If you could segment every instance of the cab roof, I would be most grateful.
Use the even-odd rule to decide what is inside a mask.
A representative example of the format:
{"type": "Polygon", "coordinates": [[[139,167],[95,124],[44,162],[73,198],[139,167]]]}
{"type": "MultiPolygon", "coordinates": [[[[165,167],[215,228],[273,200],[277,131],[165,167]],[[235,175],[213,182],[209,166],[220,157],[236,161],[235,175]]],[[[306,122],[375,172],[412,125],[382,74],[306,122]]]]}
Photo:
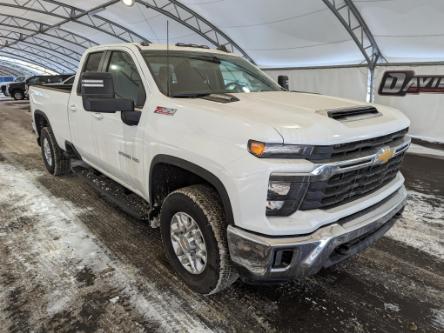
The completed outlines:
{"type": "MultiPolygon", "coordinates": [[[[203,45],[185,44],[177,44],[175,45],[169,45],[169,50],[172,51],[197,52],[215,54],[236,56],[240,56],[239,55],[232,53],[210,48],[203,45]]],[[[131,43],[119,43],[117,44],[107,44],[95,46],[88,49],[89,51],[97,49],[102,49],[125,46],[131,48],[136,48],[142,51],[158,50],[167,51],[167,45],[165,44],[131,43]]]]}

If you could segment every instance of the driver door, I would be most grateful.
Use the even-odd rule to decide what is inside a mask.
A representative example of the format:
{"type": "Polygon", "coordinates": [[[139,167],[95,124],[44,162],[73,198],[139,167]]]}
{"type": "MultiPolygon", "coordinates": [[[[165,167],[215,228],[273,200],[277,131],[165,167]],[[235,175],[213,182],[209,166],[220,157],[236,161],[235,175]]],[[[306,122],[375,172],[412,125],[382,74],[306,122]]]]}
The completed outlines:
{"type": "MultiPolygon", "coordinates": [[[[138,144],[143,144],[143,132],[138,125],[131,126],[126,124],[122,118],[122,112],[106,113],[94,114],[92,121],[92,130],[93,142],[98,156],[97,161],[99,169],[112,178],[136,192],[140,189],[136,180],[142,166],[143,157],[137,155],[135,146],[138,144]]],[[[129,99],[134,101],[135,108],[141,112],[146,100],[146,91],[140,75],[141,71],[129,50],[117,49],[118,50],[108,51],[106,57],[104,71],[112,74],[116,98],[122,98],[129,99]]]]}
{"type": "Polygon", "coordinates": [[[88,54],[81,72],[78,76],[79,77],[76,89],[78,91],[72,91],[68,106],[68,111],[72,142],[84,160],[94,167],[97,165],[97,154],[95,145],[93,142],[93,128],[92,128],[94,113],[86,111],[83,106],[81,93],[80,80],[81,75],[86,72],[99,72],[102,66],[102,62],[104,61],[105,51],[101,51],[97,52],[93,52],[88,54]]]}

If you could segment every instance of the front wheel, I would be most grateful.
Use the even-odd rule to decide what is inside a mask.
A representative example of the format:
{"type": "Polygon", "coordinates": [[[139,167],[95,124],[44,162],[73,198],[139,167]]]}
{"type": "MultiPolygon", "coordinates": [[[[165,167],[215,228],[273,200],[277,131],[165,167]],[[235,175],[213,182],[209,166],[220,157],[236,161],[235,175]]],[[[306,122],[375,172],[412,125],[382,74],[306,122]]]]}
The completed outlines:
{"type": "Polygon", "coordinates": [[[49,173],[55,176],[63,175],[70,172],[70,159],[65,156],[63,152],[58,146],[55,138],[50,128],[45,127],[41,130],[40,139],[41,151],[43,160],[46,168],[49,173]]]}
{"type": "Polygon", "coordinates": [[[226,236],[226,225],[223,212],[218,195],[212,188],[202,185],[195,185],[174,191],[165,200],[162,206],[160,218],[160,226],[163,243],[168,260],[177,273],[192,290],[204,294],[213,294],[228,287],[236,280],[238,276],[230,261],[226,236]]]}

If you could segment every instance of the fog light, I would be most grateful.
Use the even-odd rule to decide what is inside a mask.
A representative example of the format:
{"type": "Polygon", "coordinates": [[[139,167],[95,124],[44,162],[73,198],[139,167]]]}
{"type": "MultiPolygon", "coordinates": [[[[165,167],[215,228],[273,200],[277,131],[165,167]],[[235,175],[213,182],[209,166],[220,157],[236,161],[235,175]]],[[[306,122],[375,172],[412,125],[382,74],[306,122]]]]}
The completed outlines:
{"type": "Polygon", "coordinates": [[[285,201],[267,201],[266,208],[268,209],[266,210],[271,212],[280,210],[283,206],[285,201]]]}
{"type": "Polygon", "coordinates": [[[277,250],[275,253],[273,265],[272,267],[275,268],[282,269],[288,267],[291,263],[293,256],[293,250],[277,250]]]}
{"type": "Polygon", "coordinates": [[[291,187],[291,183],[269,181],[268,192],[268,196],[269,198],[273,196],[286,196],[289,192],[291,187]]]}
{"type": "Polygon", "coordinates": [[[289,216],[295,212],[299,207],[305,195],[308,185],[304,178],[295,176],[281,176],[272,174],[269,180],[266,207],[266,216],[289,216]]]}

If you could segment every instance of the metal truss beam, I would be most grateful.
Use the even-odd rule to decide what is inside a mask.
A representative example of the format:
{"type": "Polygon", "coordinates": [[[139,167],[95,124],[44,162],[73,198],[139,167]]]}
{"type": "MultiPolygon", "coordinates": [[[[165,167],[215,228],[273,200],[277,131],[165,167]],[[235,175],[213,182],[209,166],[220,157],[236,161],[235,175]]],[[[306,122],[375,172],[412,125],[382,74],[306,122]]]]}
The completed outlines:
{"type": "Polygon", "coordinates": [[[42,31],[56,27],[59,27],[67,23],[72,22],[82,25],[109,35],[126,42],[139,42],[147,39],[138,34],[120,25],[96,14],[121,0],[112,0],[89,10],[85,10],[54,0],[13,0],[10,2],[0,2],[0,6],[24,10],[50,16],[61,20],[54,25],[47,25],[42,31]]]}
{"type": "Polygon", "coordinates": [[[7,76],[12,76],[16,77],[18,76],[22,76],[19,72],[15,71],[15,70],[8,67],[6,67],[0,64],[0,75],[7,76]]]}
{"type": "Polygon", "coordinates": [[[16,41],[23,43],[23,44],[32,46],[38,48],[43,49],[48,52],[69,60],[65,61],[76,67],[81,57],[81,54],[73,51],[71,51],[69,55],[64,52],[57,45],[45,40],[43,40],[37,37],[30,37],[27,41],[24,40],[26,35],[21,34],[14,31],[10,31],[6,33],[2,33],[2,29],[0,26],[0,38],[8,42],[9,45],[16,41]]]}
{"type": "Polygon", "coordinates": [[[0,65],[0,75],[3,76],[15,76],[14,74],[7,71],[3,71],[0,65]]]}
{"type": "Polygon", "coordinates": [[[7,49],[13,50],[13,52],[21,52],[26,53],[34,57],[34,58],[38,58],[42,59],[46,63],[50,63],[54,68],[58,68],[58,71],[64,72],[75,72],[77,69],[77,64],[73,64],[69,63],[64,59],[58,56],[53,55],[53,54],[35,47],[24,44],[25,43],[17,44],[11,43],[11,46],[7,41],[1,46],[0,50],[7,49]]]}
{"type": "Polygon", "coordinates": [[[181,3],[175,0],[136,0],[136,2],[144,6],[162,14],[172,19],[191,30],[214,45],[218,47],[222,46],[228,48],[226,49],[232,52],[237,51],[250,61],[254,63],[254,60],[234,41],[231,38],[209,21],[181,3]]]}
{"type": "MultiPolygon", "coordinates": [[[[63,2],[52,0],[0,0],[0,7],[13,8],[46,15],[56,18],[58,22],[54,24],[48,24],[42,21],[36,21],[0,12],[0,26],[9,27],[17,30],[6,38],[8,42],[6,46],[12,49],[19,48],[30,55],[33,60],[37,62],[36,57],[41,59],[45,58],[51,62],[51,69],[60,72],[64,72],[63,68],[73,70],[66,58],[78,61],[79,54],[68,47],[52,41],[48,41],[45,36],[85,48],[98,44],[83,36],[64,29],[62,26],[68,23],[73,22],[112,36],[126,42],[133,42],[148,41],[146,38],[118,24],[98,15],[99,12],[121,0],[110,0],[103,4],[88,10],[84,10],[63,2]],[[23,33],[24,29],[29,33],[23,33]],[[46,51],[41,50],[43,47],[46,51]]],[[[233,52],[237,51],[251,61],[253,61],[244,50],[222,31],[207,20],[186,6],[175,0],[136,0],[137,2],[178,22],[216,46],[222,46],[233,52]]]]}
{"type": "Polygon", "coordinates": [[[12,76],[16,77],[20,76],[24,76],[26,75],[22,72],[19,72],[18,70],[10,68],[10,67],[5,66],[1,64],[0,65],[0,71],[4,73],[7,73],[12,76]]]}
{"type": "Polygon", "coordinates": [[[4,68],[7,68],[16,73],[21,75],[17,75],[19,76],[29,76],[36,75],[38,72],[19,65],[14,63],[11,60],[7,61],[9,60],[0,59],[0,66],[4,68]]]}
{"type": "Polygon", "coordinates": [[[24,41],[24,39],[29,37],[28,41],[34,43],[47,47],[56,52],[60,54],[71,58],[77,60],[82,57],[83,51],[83,47],[81,52],[75,50],[52,40],[45,39],[38,36],[32,36],[25,30],[17,29],[2,25],[4,26],[0,26],[0,34],[6,38],[18,39],[24,41]]]}
{"type": "MultiPolygon", "coordinates": [[[[49,32],[56,32],[56,38],[66,38],[68,35],[65,30],[62,34],[58,31],[62,25],[70,22],[74,22],[105,33],[123,41],[130,42],[145,40],[144,38],[118,24],[96,15],[97,12],[119,1],[120,0],[113,0],[87,11],[57,1],[49,0],[27,0],[23,1],[15,0],[11,2],[0,2],[0,7],[14,8],[33,12],[46,15],[60,19],[56,24],[49,25],[38,21],[25,20],[27,27],[32,26],[31,30],[34,30],[28,35],[22,34],[18,37],[7,39],[5,44],[0,49],[8,48],[28,53],[32,57],[45,58],[53,63],[50,68],[59,72],[75,71],[77,66],[78,60],[70,55],[68,57],[75,60],[75,64],[66,59],[69,48],[59,46],[57,53],[61,54],[63,57],[54,54],[54,49],[47,43],[38,47],[36,42],[39,34],[54,35],[49,32]],[[42,48],[48,49],[43,52],[42,48]],[[63,52],[59,50],[66,50],[63,52]]],[[[19,30],[24,27],[18,23],[23,19],[9,15],[2,14],[6,20],[14,22],[19,30]]],[[[76,39],[80,39],[76,36],[70,35],[76,39]]],[[[82,36],[81,39],[88,40],[82,36]]]]}
{"type": "Polygon", "coordinates": [[[370,69],[373,70],[377,63],[384,58],[369,28],[356,7],[351,0],[322,0],[338,19],[350,35],[362,53],[370,69]]]}
{"type": "Polygon", "coordinates": [[[53,64],[48,64],[48,63],[44,58],[36,57],[32,54],[33,53],[29,54],[26,52],[19,52],[13,49],[6,49],[0,48],[0,56],[3,55],[6,57],[18,60],[27,62],[36,66],[42,67],[43,68],[49,71],[59,73],[63,73],[67,70],[61,69],[53,64]]]}
{"type": "MultiPolygon", "coordinates": [[[[37,35],[46,36],[59,41],[63,42],[85,49],[99,44],[96,42],[72,32],[61,28],[56,27],[46,30],[49,26],[38,21],[11,15],[0,14],[0,27],[6,27],[14,29],[18,32],[23,33],[24,31],[28,32],[27,36],[31,37],[37,35]]],[[[69,51],[69,48],[62,45],[63,44],[57,44],[61,47],[69,51]]]]}

